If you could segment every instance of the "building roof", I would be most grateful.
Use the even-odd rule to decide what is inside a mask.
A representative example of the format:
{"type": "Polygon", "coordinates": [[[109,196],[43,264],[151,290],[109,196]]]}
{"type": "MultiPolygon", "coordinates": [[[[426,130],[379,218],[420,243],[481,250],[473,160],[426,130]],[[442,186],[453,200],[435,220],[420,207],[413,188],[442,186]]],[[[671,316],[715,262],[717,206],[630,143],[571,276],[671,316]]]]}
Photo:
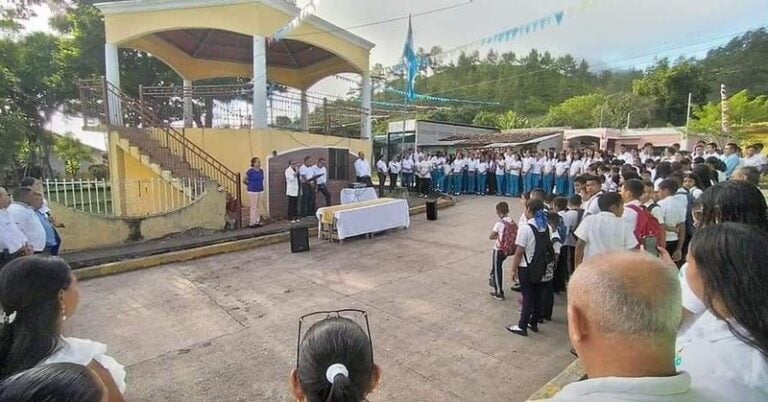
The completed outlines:
{"type": "Polygon", "coordinates": [[[534,143],[542,141],[546,137],[559,134],[563,134],[564,128],[532,128],[530,129],[525,129],[505,130],[499,133],[493,133],[473,135],[455,136],[443,139],[446,141],[454,141],[461,140],[463,145],[480,146],[486,146],[492,144],[504,144],[519,145],[523,143],[534,143]]]}

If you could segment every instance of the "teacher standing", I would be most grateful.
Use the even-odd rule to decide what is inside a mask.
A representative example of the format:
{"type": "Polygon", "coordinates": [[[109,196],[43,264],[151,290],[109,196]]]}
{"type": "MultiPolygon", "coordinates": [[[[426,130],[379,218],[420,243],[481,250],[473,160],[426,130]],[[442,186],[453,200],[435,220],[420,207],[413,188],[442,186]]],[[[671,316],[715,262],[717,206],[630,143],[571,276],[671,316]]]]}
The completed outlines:
{"type": "Polygon", "coordinates": [[[249,227],[251,228],[262,227],[259,205],[264,191],[264,172],[261,168],[261,160],[257,157],[253,157],[251,160],[251,168],[246,172],[246,176],[243,183],[247,185],[247,190],[249,198],[249,204],[250,216],[249,227]]]}
{"type": "Polygon", "coordinates": [[[371,179],[371,167],[369,163],[365,160],[365,156],[363,152],[358,152],[358,159],[354,162],[354,166],[356,174],[356,181],[360,183],[365,183],[367,187],[373,187],[371,179]]]}

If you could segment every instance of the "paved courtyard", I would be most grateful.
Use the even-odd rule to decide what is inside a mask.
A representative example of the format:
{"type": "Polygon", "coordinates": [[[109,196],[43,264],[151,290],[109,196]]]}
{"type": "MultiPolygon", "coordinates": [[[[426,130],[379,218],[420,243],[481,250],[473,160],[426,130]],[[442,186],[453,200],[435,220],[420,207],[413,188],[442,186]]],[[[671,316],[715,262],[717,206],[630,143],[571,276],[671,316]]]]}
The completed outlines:
{"type": "MultiPolygon", "coordinates": [[[[524,338],[508,333],[503,327],[519,316],[518,294],[508,291],[504,303],[490,298],[487,284],[491,243],[487,237],[494,219],[495,197],[460,199],[456,207],[441,210],[438,222],[427,222],[423,216],[413,217],[411,228],[383,234],[372,240],[352,240],[340,245],[313,240],[311,253],[291,254],[287,243],[82,282],[82,302],[78,313],[68,324],[67,334],[106,342],[112,355],[128,367],[128,401],[291,401],[286,379],[295,362],[298,316],[315,310],[359,307],[369,312],[375,359],[383,370],[382,386],[370,397],[371,401],[522,401],[572,361],[563,306],[565,296],[556,296],[555,321],[543,325],[540,333],[524,338]]],[[[522,213],[518,199],[511,202],[515,221],[522,213]]]]}

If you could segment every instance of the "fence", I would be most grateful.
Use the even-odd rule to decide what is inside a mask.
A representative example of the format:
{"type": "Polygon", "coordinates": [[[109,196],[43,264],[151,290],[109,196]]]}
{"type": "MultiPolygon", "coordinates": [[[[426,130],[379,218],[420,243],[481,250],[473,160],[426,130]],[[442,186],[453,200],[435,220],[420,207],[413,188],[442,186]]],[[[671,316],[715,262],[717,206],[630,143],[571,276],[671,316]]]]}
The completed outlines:
{"type": "Polygon", "coordinates": [[[211,180],[206,178],[185,178],[172,180],[156,179],[128,180],[119,182],[104,180],[63,180],[57,179],[45,181],[45,195],[47,200],[63,205],[81,212],[106,216],[139,217],[166,213],[174,211],[192,204],[205,194],[206,184],[211,180]]]}

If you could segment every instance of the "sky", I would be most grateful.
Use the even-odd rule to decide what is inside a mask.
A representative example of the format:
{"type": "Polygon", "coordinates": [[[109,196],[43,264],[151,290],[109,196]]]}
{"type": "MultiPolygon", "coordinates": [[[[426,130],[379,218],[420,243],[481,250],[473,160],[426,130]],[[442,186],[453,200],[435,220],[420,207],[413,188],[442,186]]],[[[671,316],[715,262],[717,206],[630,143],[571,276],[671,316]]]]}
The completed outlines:
{"type": "MultiPolygon", "coordinates": [[[[413,17],[414,44],[427,50],[436,44],[446,50],[476,42],[483,38],[532,21],[560,10],[566,11],[562,24],[508,42],[494,49],[498,52],[528,53],[532,48],[549,51],[554,55],[570,54],[588,60],[595,70],[609,69],[644,68],[660,57],[703,57],[708,49],[725,43],[734,36],[768,24],[768,1],[761,0],[319,0],[319,16],[343,28],[388,20],[456,5],[455,8],[413,17]]],[[[371,64],[380,63],[386,66],[396,64],[401,55],[407,27],[407,18],[349,30],[375,44],[371,57],[371,64]]],[[[344,94],[348,85],[334,78],[328,78],[314,87],[314,91],[344,94]]],[[[27,30],[47,30],[48,11],[41,8],[40,16],[27,24],[27,30]]],[[[472,47],[484,56],[492,47],[472,47]]],[[[309,0],[298,0],[299,7],[309,0]]],[[[63,121],[57,127],[68,127],[63,121]]]]}

